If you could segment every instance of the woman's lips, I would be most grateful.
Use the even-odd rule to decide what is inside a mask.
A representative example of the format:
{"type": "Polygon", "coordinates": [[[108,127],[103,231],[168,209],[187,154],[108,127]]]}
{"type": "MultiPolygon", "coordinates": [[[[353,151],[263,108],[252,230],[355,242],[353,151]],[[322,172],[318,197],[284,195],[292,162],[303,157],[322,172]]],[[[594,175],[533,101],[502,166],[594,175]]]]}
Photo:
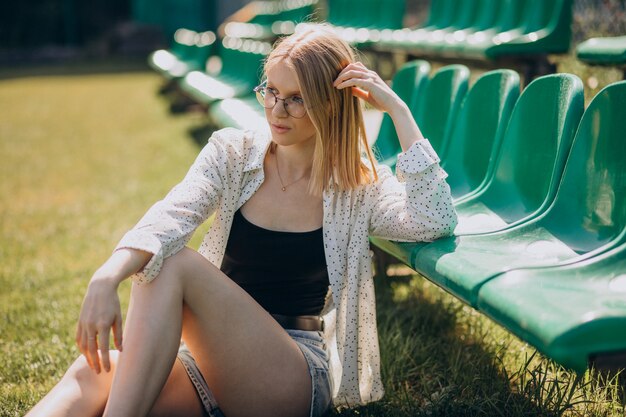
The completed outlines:
{"type": "Polygon", "coordinates": [[[272,130],[276,132],[277,133],[285,133],[290,130],[290,128],[286,126],[272,123],[271,126],[272,130]]]}

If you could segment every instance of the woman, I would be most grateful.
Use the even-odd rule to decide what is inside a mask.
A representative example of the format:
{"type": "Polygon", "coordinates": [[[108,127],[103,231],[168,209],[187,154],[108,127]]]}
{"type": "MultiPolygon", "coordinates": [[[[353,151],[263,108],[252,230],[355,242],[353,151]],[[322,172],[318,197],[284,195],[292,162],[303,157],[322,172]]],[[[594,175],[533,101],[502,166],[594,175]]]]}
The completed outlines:
{"type": "Polygon", "coordinates": [[[265,81],[256,89],[270,126],[271,135],[226,129],[215,133],[180,184],[149,210],[136,226],[125,235],[112,255],[93,275],[81,309],[76,340],[82,355],[70,368],[59,384],[31,411],[30,416],[104,415],[109,416],[176,415],[185,416],[320,416],[332,406],[362,404],[382,398],[373,286],[368,235],[398,240],[427,241],[451,234],[456,221],[445,173],[438,165],[438,158],[415,123],[407,106],[376,74],[357,61],[351,48],[333,34],[323,29],[310,29],[283,39],[268,57],[264,69],[265,81]],[[365,137],[360,99],[391,115],[404,151],[397,160],[398,179],[385,167],[375,165],[365,137]],[[134,281],[123,341],[121,315],[117,291],[119,283],[132,275],[134,281]],[[185,246],[195,229],[214,212],[216,217],[198,253],[185,246]],[[111,330],[117,350],[108,351],[111,330]]]}

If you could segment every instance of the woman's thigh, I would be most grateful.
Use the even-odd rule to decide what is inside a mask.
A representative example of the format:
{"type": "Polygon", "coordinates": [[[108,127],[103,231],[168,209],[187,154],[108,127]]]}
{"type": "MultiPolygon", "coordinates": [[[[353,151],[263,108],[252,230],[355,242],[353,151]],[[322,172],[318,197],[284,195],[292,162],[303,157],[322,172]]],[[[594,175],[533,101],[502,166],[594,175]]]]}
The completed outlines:
{"type": "Polygon", "coordinates": [[[229,417],[246,416],[308,416],[311,403],[311,379],[306,361],[299,347],[287,333],[267,312],[236,284],[198,253],[190,249],[184,249],[173,257],[172,263],[164,262],[162,274],[154,282],[166,277],[168,268],[173,268],[180,274],[184,297],[182,337],[192,354],[224,414],[229,417]]]}
{"type": "MultiPolygon", "coordinates": [[[[99,408],[99,416],[103,412],[111,386],[113,376],[116,370],[119,357],[119,350],[110,350],[111,371],[97,374],[89,366],[84,356],[80,356],[73,364],[64,378],[65,385],[59,384],[60,388],[59,392],[67,393],[75,391],[80,398],[75,398],[76,407],[70,407],[71,409],[80,408],[84,416],[86,410],[91,406],[99,408]],[[82,400],[89,401],[89,407],[82,406],[82,400]]],[[[180,361],[176,360],[166,382],[149,415],[153,417],[172,417],[176,416],[183,417],[205,417],[204,409],[195,389],[185,370],[184,366],[180,361]]],[[[79,410],[75,410],[77,415],[81,413],[79,410]]]]}

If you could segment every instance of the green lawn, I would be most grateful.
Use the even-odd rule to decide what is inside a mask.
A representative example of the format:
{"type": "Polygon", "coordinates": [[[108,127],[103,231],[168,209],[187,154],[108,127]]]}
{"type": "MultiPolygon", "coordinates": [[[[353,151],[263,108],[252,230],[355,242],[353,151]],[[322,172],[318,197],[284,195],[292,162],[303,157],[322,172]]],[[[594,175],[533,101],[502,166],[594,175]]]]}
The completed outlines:
{"type": "MultiPolygon", "coordinates": [[[[172,116],[167,110],[167,103],[156,94],[161,80],[150,72],[105,73],[37,76],[34,70],[32,76],[0,79],[0,328],[0,416],[21,416],[51,388],[78,354],[73,340],[77,316],[89,278],[121,237],[154,201],[160,198],[182,177],[200,149],[189,132],[203,125],[202,116],[191,114],[172,116]]],[[[387,397],[379,403],[339,413],[344,416],[530,416],[558,415],[585,416],[622,416],[624,412],[622,392],[616,380],[588,373],[574,386],[575,376],[554,365],[498,326],[418,276],[398,270],[401,276],[377,279],[380,335],[387,397]]],[[[128,303],[129,281],[120,288],[124,311],[128,303]]],[[[200,244],[197,233],[191,246],[200,244]]]]}

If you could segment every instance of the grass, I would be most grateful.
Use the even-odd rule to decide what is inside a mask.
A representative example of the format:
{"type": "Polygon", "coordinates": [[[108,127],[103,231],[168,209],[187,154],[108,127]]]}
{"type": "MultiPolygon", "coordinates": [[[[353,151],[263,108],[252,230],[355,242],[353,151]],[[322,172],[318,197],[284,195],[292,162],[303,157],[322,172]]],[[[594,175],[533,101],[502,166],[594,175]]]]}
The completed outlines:
{"type": "MultiPolygon", "coordinates": [[[[0,228],[0,353],[3,361],[0,376],[0,416],[23,416],[59,379],[78,354],[73,338],[82,298],[91,274],[108,256],[115,244],[149,207],[181,179],[200,149],[190,133],[202,130],[203,118],[192,114],[174,116],[168,113],[166,103],[156,95],[161,80],[151,72],[112,73],[93,71],[41,76],[32,70],[27,77],[0,77],[0,90],[0,228]]],[[[549,361],[497,325],[417,275],[396,268],[389,272],[399,276],[376,279],[383,376],[387,394],[382,402],[334,413],[343,416],[620,416],[624,414],[624,394],[616,376],[603,376],[591,371],[579,378],[549,361]]],[[[119,289],[124,312],[128,305],[129,281],[119,289]]],[[[204,227],[195,236],[191,245],[197,247],[204,227]]]]}

